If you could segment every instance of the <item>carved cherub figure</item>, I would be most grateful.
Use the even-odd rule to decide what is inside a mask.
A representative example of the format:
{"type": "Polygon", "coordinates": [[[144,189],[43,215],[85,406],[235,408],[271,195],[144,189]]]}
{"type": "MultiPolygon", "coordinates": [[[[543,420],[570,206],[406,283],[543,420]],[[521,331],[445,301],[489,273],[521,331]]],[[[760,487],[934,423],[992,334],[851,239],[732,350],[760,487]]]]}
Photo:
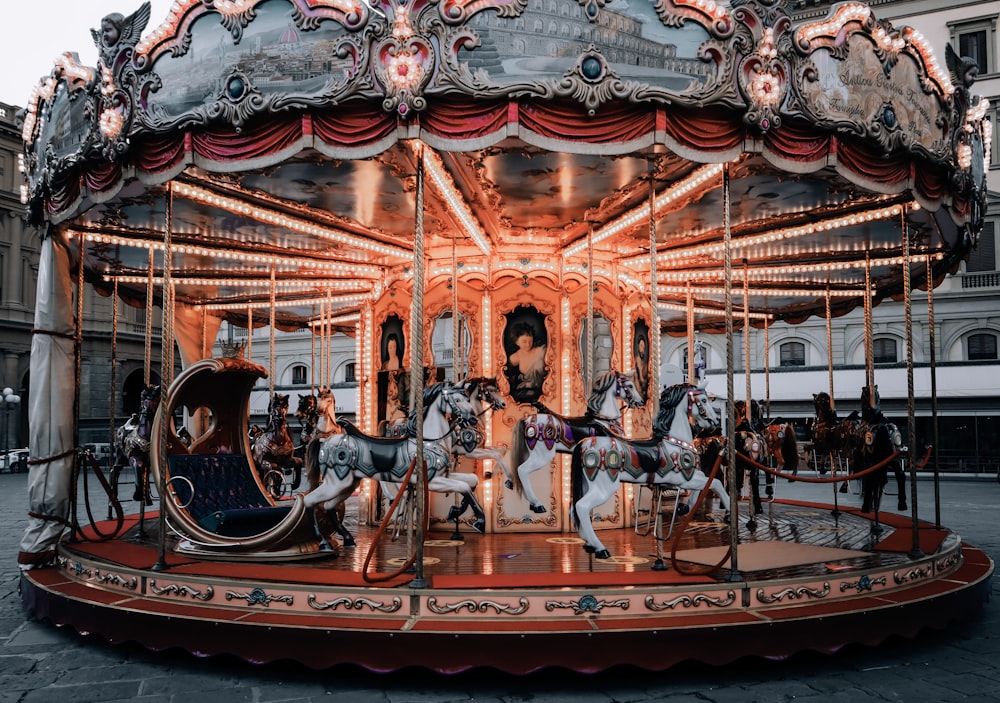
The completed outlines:
{"type": "Polygon", "coordinates": [[[955,104],[960,113],[964,117],[965,112],[972,103],[971,88],[977,79],[980,71],[979,63],[971,57],[960,57],[950,44],[946,44],[946,61],[955,90],[955,104]]]}
{"type": "Polygon", "coordinates": [[[134,13],[126,17],[120,13],[111,13],[102,18],[100,30],[91,28],[91,35],[98,49],[101,62],[108,67],[112,66],[120,46],[134,47],[138,42],[150,18],[151,12],[151,4],[147,0],[134,13]]]}

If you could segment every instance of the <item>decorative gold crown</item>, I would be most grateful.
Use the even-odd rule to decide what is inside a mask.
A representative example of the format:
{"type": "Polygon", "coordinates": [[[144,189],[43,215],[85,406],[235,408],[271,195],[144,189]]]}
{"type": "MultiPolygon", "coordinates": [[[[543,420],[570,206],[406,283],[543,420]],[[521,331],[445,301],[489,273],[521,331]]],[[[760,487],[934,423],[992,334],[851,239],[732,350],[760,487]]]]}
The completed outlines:
{"type": "Polygon", "coordinates": [[[243,359],[246,346],[246,342],[230,341],[221,341],[220,344],[223,358],[234,359],[243,359]]]}

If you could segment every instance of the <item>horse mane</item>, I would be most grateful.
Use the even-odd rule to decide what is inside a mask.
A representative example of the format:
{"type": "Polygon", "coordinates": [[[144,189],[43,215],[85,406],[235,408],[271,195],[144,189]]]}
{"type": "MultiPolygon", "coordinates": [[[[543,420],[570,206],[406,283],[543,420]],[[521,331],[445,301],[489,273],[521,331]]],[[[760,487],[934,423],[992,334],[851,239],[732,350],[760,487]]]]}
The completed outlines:
{"type": "MultiPolygon", "coordinates": [[[[430,386],[425,387],[423,393],[423,414],[425,419],[429,408],[437,399],[443,391],[444,383],[438,382],[430,386]]],[[[416,413],[415,409],[411,409],[408,413],[404,427],[406,436],[411,437],[416,437],[416,413]]]]}
{"type": "Polygon", "coordinates": [[[608,370],[595,377],[592,384],[592,390],[587,402],[587,414],[593,416],[599,413],[601,404],[607,391],[617,379],[617,372],[613,370],[608,370]]]}
{"type": "Polygon", "coordinates": [[[653,422],[653,431],[656,436],[667,436],[674,421],[677,406],[692,387],[690,384],[682,383],[670,386],[662,390],[660,398],[659,411],[653,422]]]}

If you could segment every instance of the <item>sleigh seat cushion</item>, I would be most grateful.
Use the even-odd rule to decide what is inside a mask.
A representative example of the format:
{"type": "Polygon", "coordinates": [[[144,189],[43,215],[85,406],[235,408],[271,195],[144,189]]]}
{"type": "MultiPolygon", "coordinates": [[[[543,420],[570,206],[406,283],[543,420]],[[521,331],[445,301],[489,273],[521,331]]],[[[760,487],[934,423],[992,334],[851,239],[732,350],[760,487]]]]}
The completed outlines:
{"type": "Polygon", "coordinates": [[[246,457],[240,454],[223,454],[197,455],[173,455],[169,457],[170,481],[172,490],[179,505],[183,506],[188,515],[204,529],[225,536],[242,537],[263,533],[278,525],[291,509],[288,505],[273,505],[270,499],[261,491],[246,457]]]}

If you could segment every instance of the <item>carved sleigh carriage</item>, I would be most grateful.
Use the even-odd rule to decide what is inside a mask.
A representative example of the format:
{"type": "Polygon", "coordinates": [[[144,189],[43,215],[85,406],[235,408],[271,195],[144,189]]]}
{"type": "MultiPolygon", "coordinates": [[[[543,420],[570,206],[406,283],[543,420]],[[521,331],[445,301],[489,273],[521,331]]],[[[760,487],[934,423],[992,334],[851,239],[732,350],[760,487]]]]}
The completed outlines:
{"type": "Polygon", "coordinates": [[[150,457],[156,483],[165,489],[164,511],[169,528],[179,537],[175,550],[188,554],[244,560],[289,560],[329,554],[320,552],[311,511],[305,507],[302,494],[276,501],[267,491],[258,474],[251,451],[248,429],[250,392],[258,380],[267,376],[265,368],[241,359],[215,358],[196,362],[179,374],[159,407],[154,423],[150,457]],[[191,420],[189,445],[183,440],[174,418],[182,409],[191,420]],[[164,434],[162,423],[169,423],[164,434]],[[160,447],[165,435],[166,447],[160,447]]]}

